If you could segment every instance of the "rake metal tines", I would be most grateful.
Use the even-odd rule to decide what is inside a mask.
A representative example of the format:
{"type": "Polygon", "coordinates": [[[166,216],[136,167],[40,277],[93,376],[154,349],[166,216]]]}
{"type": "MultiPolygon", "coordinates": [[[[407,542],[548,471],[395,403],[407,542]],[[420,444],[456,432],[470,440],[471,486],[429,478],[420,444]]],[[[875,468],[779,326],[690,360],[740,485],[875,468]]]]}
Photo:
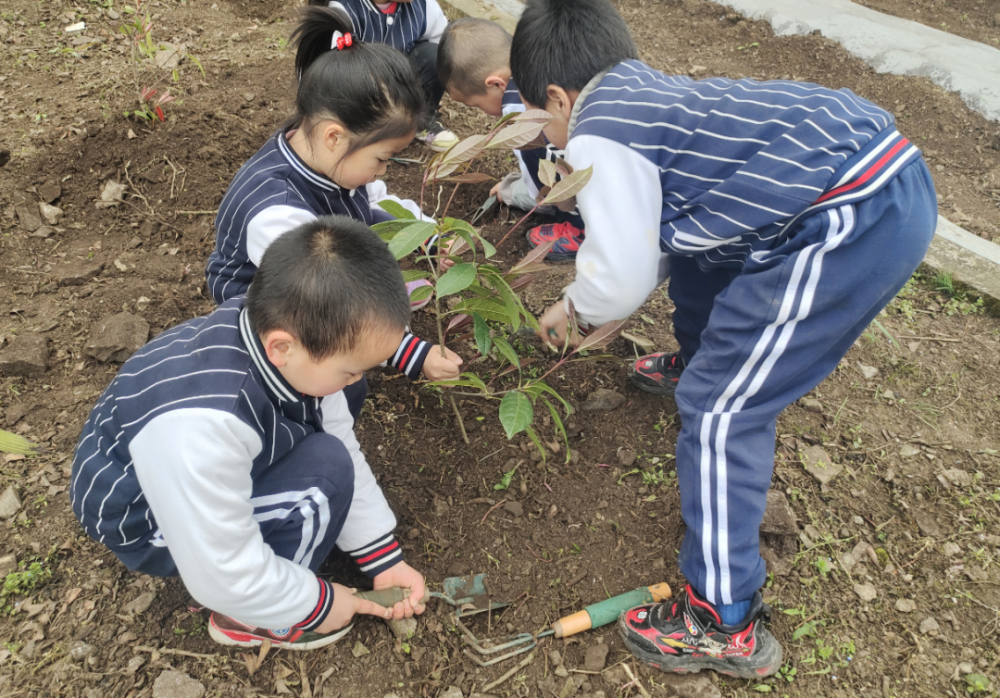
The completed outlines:
{"type": "Polygon", "coordinates": [[[494,645],[492,639],[479,640],[463,622],[456,616],[456,624],[462,632],[466,641],[475,651],[475,654],[464,648],[463,653],[479,666],[487,667],[528,652],[536,647],[538,639],[554,634],[553,630],[547,630],[537,634],[525,633],[509,636],[506,642],[494,645]],[[511,650],[500,656],[485,660],[480,658],[481,655],[487,657],[507,650],[511,650]]]}

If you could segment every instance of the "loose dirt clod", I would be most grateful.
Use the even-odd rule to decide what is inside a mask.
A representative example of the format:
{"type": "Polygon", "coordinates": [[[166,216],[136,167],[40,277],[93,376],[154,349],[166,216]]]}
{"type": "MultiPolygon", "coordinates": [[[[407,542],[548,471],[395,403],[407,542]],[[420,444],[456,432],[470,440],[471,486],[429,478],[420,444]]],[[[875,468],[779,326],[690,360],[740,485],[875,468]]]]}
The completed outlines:
{"type": "Polygon", "coordinates": [[[30,332],[25,332],[12,340],[0,353],[0,371],[6,376],[13,376],[30,377],[44,374],[48,367],[49,349],[49,339],[43,335],[30,332]]]}

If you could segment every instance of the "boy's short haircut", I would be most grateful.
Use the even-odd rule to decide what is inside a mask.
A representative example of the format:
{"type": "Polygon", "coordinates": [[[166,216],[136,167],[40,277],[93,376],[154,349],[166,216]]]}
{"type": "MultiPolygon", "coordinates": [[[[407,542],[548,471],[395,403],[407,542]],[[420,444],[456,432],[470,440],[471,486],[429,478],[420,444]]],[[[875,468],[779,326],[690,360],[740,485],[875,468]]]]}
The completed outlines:
{"type": "Polygon", "coordinates": [[[485,80],[492,72],[508,68],[512,37],[502,26],[489,20],[467,17],[452,22],[445,31],[439,44],[437,64],[439,80],[443,86],[457,88],[463,95],[472,96],[483,94],[486,90],[485,80]]]}
{"type": "Polygon", "coordinates": [[[274,330],[283,330],[293,335],[315,360],[354,350],[366,334],[388,330],[405,330],[411,315],[410,302],[398,264],[385,242],[361,222],[345,216],[324,216],[281,235],[267,249],[247,293],[246,305],[251,328],[259,336],[274,330]]]}
{"type": "Polygon", "coordinates": [[[638,58],[638,52],[625,22],[608,0],[530,0],[518,22],[511,47],[510,64],[512,76],[525,102],[544,109],[547,101],[547,86],[553,84],[568,90],[582,90],[594,76],[624,61],[638,58]]]}

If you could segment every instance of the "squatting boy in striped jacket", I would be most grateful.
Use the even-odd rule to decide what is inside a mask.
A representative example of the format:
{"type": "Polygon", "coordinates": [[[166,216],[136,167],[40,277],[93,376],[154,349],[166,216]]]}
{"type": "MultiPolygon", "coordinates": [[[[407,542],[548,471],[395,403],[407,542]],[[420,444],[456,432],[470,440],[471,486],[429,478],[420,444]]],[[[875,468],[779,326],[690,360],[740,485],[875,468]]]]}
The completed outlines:
{"type": "Polygon", "coordinates": [[[212,313],[163,332],[129,359],[98,401],[84,427],[74,458],[70,493],[73,510],[88,534],[109,548],[130,569],[158,576],[180,575],[192,597],[214,610],[208,627],[212,637],[224,645],[254,646],[266,641],[294,649],[313,649],[339,640],[356,612],[399,618],[423,612],[424,577],[406,564],[392,532],[397,522],[361,452],[352,427],[365,395],[364,372],[396,353],[410,316],[410,305],[398,265],[384,243],[362,223],[328,215],[280,235],[265,252],[247,295],[224,302],[212,313]],[[378,589],[399,586],[413,590],[410,597],[389,610],[357,598],[345,587],[318,578],[315,573],[334,545],[349,553],[378,589]],[[331,434],[323,428],[330,422],[340,426],[331,434]],[[345,413],[331,420],[328,409],[345,413]]]}
{"type": "Polygon", "coordinates": [[[748,678],[773,674],[781,665],[782,648],[762,624],[769,613],[758,592],[767,577],[757,537],[772,473],[777,415],[830,374],[859,335],[911,276],[928,247],[936,225],[936,200],[932,180],[918,150],[896,131],[891,114],[848,91],[795,82],[689,78],[662,74],[640,61],[626,24],[607,0],[531,0],[518,24],[511,48],[511,71],[524,101],[555,115],[545,132],[576,171],[593,165],[593,177],[576,199],[588,233],[577,254],[575,280],[540,320],[541,336],[561,346],[573,310],[581,327],[629,317],[663,279],[668,257],[678,353],[644,356],[634,364],[633,382],[644,391],[675,396],[682,423],[676,454],[682,513],[687,529],[678,560],[689,585],[681,597],[664,604],[638,607],[621,616],[619,630],[630,649],[648,663],[668,671],[689,672],[705,668],[748,678]]]}

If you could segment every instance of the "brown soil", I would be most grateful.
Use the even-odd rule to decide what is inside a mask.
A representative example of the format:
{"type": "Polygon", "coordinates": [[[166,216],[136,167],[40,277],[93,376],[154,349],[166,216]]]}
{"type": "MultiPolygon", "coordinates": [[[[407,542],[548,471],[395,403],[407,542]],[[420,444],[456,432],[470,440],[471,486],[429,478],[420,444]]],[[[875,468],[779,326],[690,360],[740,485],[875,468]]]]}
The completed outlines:
{"type": "MultiPolygon", "coordinates": [[[[283,50],[291,7],[282,2],[159,3],[154,31],[159,40],[186,42],[206,71],[181,63],[180,102],[168,105],[168,121],[151,126],[122,118],[133,94],[131,68],[113,22],[93,3],[82,6],[10,0],[0,14],[0,138],[13,157],[1,170],[0,297],[8,298],[2,341],[31,332],[47,337],[51,355],[44,375],[0,379],[5,426],[46,446],[44,455],[25,459],[7,456],[0,468],[0,489],[15,485],[24,507],[0,528],[0,553],[43,564],[53,578],[33,591],[4,598],[17,612],[0,615],[0,695],[141,698],[164,668],[173,667],[201,681],[210,695],[437,696],[450,684],[471,693],[512,667],[480,669],[467,660],[445,609],[434,606],[405,648],[378,622],[363,619],[343,644],[297,657],[273,651],[252,675],[239,652],[221,650],[205,636],[205,620],[179,582],[131,574],[75,524],[65,490],[73,446],[92,404],[119,367],[84,355],[92,324],[127,309],[150,322],[151,334],[210,309],[201,274],[213,240],[212,215],[181,212],[214,210],[231,176],[283,119],[289,106],[291,55],[283,50]],[[34,207],[46,184],[58,184],[65,217],[47,237],[29,235],[14,209],[22,199],[34,207]],[[94,203],[107,179],[128,185],[124,204],[97,210],[94,203]],[[95,44],[72,46],[60,29],[71,21],[85,19],[95,44]],[[125,606],[147,592],[156,596],[146,611],[132,616],[125,606]],[[81,663],[68,654],[77,642],[92,645],[93,655],[81,663]],[[357,660],[350,650],[360,640],[371,653],[357,660]]],[[[933,696],[964,694],[966,669],[997,679],[1000,576],[997,566],[1000,483],[1000,321],[943,292],[926,276],[909,286],[811,397],[818,402],[792,406],[780,419],[774,487],[799,518],[796,529],[765,537],[772,573],[764,593],[775,610],[773,630],[785,646],[786,674],[756,684],[703,675],[682,682],[628,662],[652,696],[696,695],[933,696]],[[798,453],[819,444],[845,471],[825,488],[804,471],[798,453]],[[878,596],[863,603],[854,589],[870,583],[878,596]]],[[[683,586],[674,562],[683,532],[671,459],[679,427],[674,403],[638,392],[626,383],[630,348],[619,338],[608,349],[618,360],[570,365],[549,382],[577,408],[596,387],[618,389],[628,402],[611,413],[577,413],[568,420],[573,459],[552,452],[545,463],[522,438],[507,442],[492,407],[470,397],[459,402],[472,443],[463,444],[446,400],[392,375],[374,372],[359,436],[399,518],[409,561],[435,583],[455,574],[486,571],[495,598],[515,602],[502,616],[472,622],[475,633],[497,636],[540,629],[556,617],[633,587],[661,581],[683,586]],[[502,474],[517,466],[510,490],[495,490],[502,474]],[[523,516],[495,506],[505,499],[521,504],[523,516]]],[[[929,154],[945,214],[988,238],[1000,236],[1000,129],[927,81],[878,75],[823,37],[775,38],[768,25],[742,19],[706,1],[619,2],[648,61],[665,70],[764,78],[792,77],[850,89],[895,111],[902,130],[929,154]]],[[[599,641],[611,646],[608,667],[630,659],[615,631],[605,627],[566,643],[546,640],[532,663],[494,691],[499,695],[568,695],[567,679],[583,684],[575,695],[638,696],[622,669],[557,678],[547,651],[558,648],[566,670],[582,669],[585,651],[599,641]]],[[[655,293],[627,329],[671,350],[670,303],[655,293]]],[[[537,313],[555,298],[573,270],[563,264],[527,290],[525,303],[537,313]]],[[[487,118],[448,103],[445,118],[462,135],[486,128],[487,118]]],[[[395,165],[387,178],[394,193],[418,197],[419,169],[395,165]]],[[[453,212],[468,213],[484,199],[488,185],[460,189],[453,212]]],[[[534,362],[524,370],[546,370],[553,360],[531,339],[517,339],[534,362]]],[[[498,255],[506,267],[528,250],[516,233],[498,255]]],[[[507,232],[514,216],[505,210],[484,229],[495,242],[507,232]]],[[[327,569],[338,582],[362,582],[336,557],[327,569]]],[[[484,170],[500,176],[513,166],[500,154],[483,163],[484,170]]],[[[425,336],[435,336],[433,315],[422,311],[414,323],[425,336]]],[[[492,376],[498,365],[487,359],[468,368],[492,376]]],[[[557,442],[553,423],[541,421],[542,439],[557,442]]],[[[467,340],[455,340],[455,349],[470,359],[475,353],[467,340]]],[[[416,145],[404,157],[425,155],[416,145]]]]}

